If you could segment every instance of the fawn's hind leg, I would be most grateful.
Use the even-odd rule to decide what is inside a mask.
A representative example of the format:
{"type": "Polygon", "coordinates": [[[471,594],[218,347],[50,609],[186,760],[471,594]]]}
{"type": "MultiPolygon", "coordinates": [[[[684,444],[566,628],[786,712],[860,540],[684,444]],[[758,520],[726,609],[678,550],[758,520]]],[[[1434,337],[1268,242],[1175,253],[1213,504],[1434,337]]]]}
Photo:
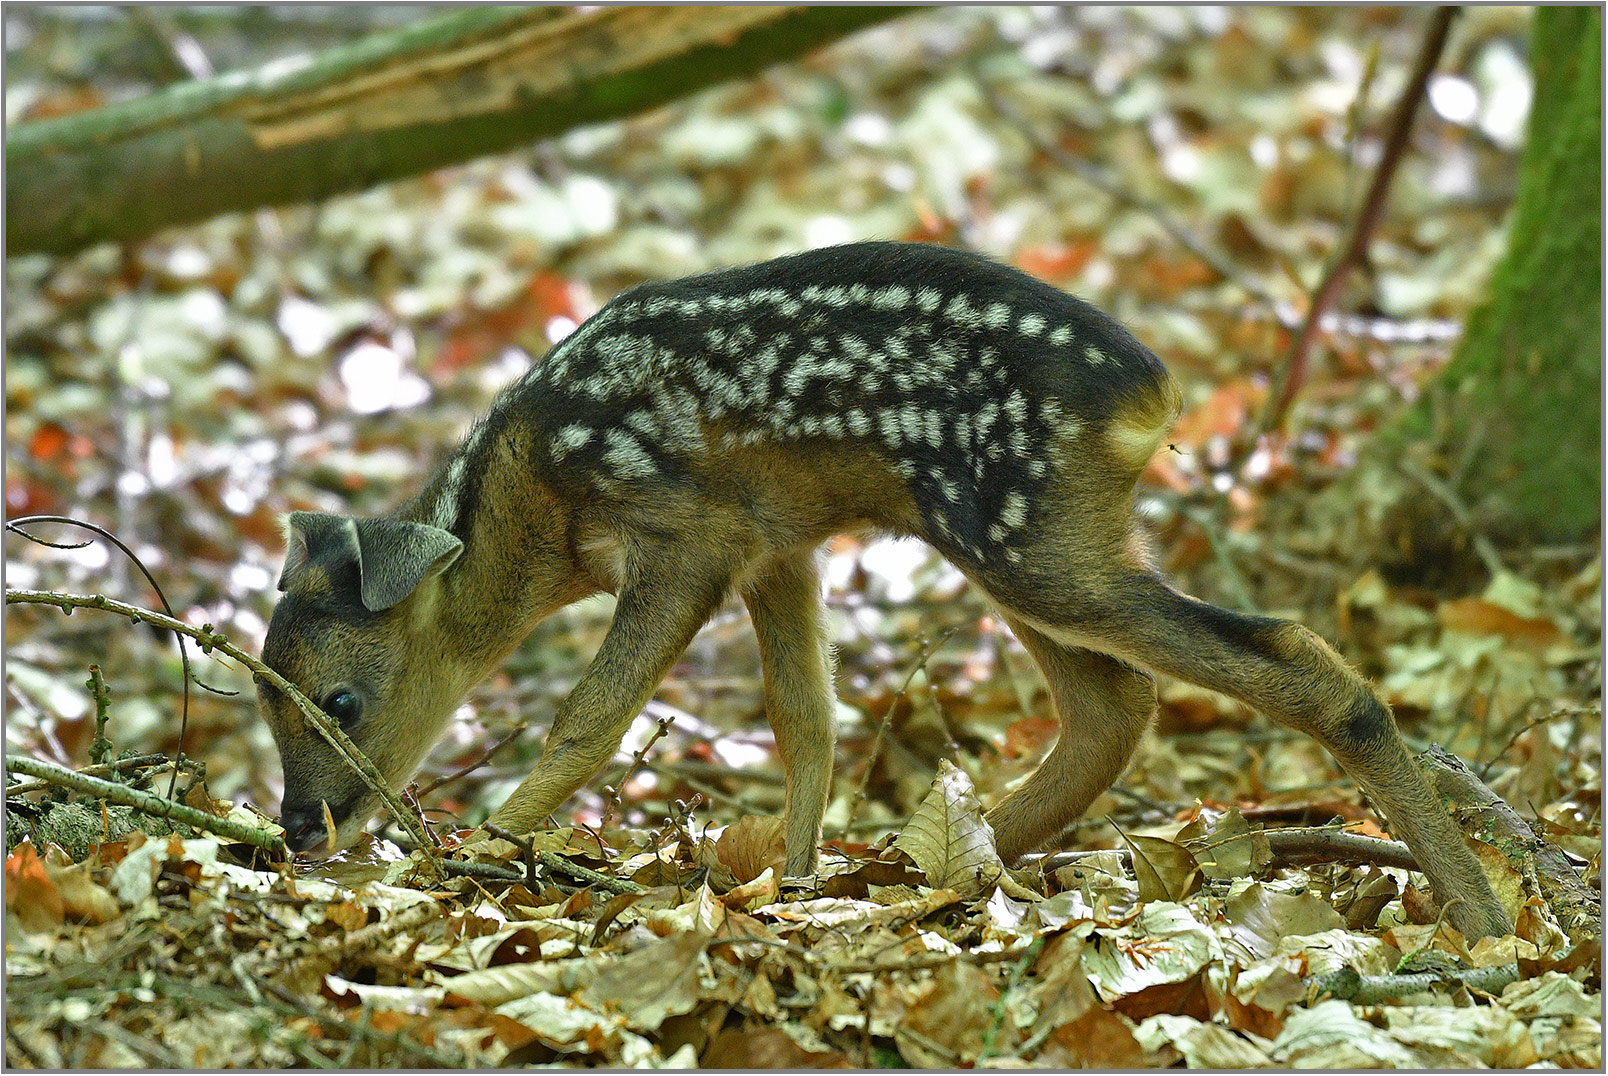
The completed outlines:
{"type": "Polygon", "coordinates": [[[1389,820],[1392,832],[1406,843],[1444,902],[1452,922],[1470,939],[1511,931],[1510,923],[1462,835],[1413,762],[1387,707],[1360,676],[1312,631],[1291,622],[1224,611],[1181,594],[1152,573],[1130,569],[1059,581],[1058,587],[1041,580],[997,580],[1016,592],[997,596],[1050,638],[1066,644],[1089,646],[1244,701],[1282,723],[1312,735],[1339,760],[1389,820]]]}
{"type": "Polygon", "coordinates": [[[809,876],[815,872],[823,816],[830,792],[834,748],[832,662],[824,624],[819,578],[812,551],[780,558],[741,592],[753,623],[762,659],[767,720],[772,727],[785,775],[786,874],[791,877],[809,876]]]}
{"type": "Polygon", "coordinates": [[[1152,676],[1118,659],[1091,650],[1060,644],[1007,613],[1006,619],[1047,680],[1061,728],[1058,739],[1037,769],[988,814],[1000,854],[1008,863],[1059,834],[1080,817],[1093,800],[1121,775],[1156,706],[1155,686],[1152,676]]]}

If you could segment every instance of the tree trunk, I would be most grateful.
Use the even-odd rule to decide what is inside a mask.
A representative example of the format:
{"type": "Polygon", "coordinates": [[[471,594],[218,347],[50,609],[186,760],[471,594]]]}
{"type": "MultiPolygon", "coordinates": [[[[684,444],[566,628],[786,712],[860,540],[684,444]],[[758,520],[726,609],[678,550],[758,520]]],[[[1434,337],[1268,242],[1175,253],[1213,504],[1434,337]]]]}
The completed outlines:
{"type": "Polygon", "coordinates": [[[17,125],[7,137],[6,254],[71,252],[105,240],[126,240],[235,210],[310,201],[512,148],[577,126],[625,116],[808,52],[855,30],[913,10],[905,7],[668,7],[622,6],[577,13],[569,8],[470,7],[334,49],[293,70],[277,65],[176,86],[140,99],[62,118],[17,125]]]}
{"type": "Polygon", "coordinates": [[[1532,46],[1535,92],[1527,146],[1522,157],[1506,256],[1494,274],[1491,299],[1473,315],[1456,356],[1397,431],[1401,441],[1427,441],[1480,528],[1512,540],[1576,542],[1600,530],[1602,302],[1602,94],[1601,10],[1594,7],[1546,7],[1535,13],[1532,46]]]}

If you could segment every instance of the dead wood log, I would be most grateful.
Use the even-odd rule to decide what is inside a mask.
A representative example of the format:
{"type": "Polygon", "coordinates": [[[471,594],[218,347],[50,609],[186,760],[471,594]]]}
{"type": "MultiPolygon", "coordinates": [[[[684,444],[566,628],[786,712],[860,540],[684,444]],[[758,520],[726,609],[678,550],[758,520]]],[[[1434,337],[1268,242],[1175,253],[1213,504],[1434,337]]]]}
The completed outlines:
{"type": "Polygon", "coordinates": [[[757,6],[689,7],[636,5],[582,10],[560,7],[467,7],[331,50],[302,65],[279,64],[174,86],[141,98],[70,116],[15,125],[6,138],[6,254],[65,253],[107,240],[127,240],[231,211],[312,201],[523,145],[583,125],[626,116],[808,53],[850,32],[914,10],[895,6],[757,6]]]}

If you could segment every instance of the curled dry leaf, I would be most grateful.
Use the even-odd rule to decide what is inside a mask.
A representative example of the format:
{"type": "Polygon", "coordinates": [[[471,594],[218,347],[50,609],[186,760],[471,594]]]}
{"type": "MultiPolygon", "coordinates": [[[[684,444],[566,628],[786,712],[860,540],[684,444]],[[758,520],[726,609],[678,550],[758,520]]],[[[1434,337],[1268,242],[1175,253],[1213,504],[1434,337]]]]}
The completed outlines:
{"type": "Polygon", "coordinates": [[[451,994],[490,1006],[500,1005],[517,998],[540,992],[567,994],[590,982],[598,973],[601,962],[578,956],[572,959],[501,965],[441,979],[443,986],[451,994]]]}
{"type": "Polygon", "coordinates": [[[1204,833],[1200,815],[1179,833],[1179,841],[1190,851],[1204,876],[1216,880],[1222,880],[1259,875],[1272,861],[1273,856],[1265,833],[1259,828],[1253,830],[1237,807],[1232,807],[1204,833]]]}
{"type": "Polygon", "coordinates": [[[784,826],[781,818],[748,815],[740,818],[723,832],[715,846],[716,855],[738,884],[755,881],[768,867],[780,878],[785,863],[784,826]]]}
{"type": "Polygon", "coordinates": [[[65,901],[30,841],[25,841],[7,857],[5,897],[7,909],[15,915],[26,931],[39,931],[52,929],[62,924],[65,914],[65,901]]]}
{"type": "Polygon", "coordinates": [[[928,793],[893,845],[911,858],[927,877],[928,884],[936,888],[950,888],[967,897],[982,894],[1006,873],[995,847],[993,831],[984,818],[970,777],[945,759],[928,793]]]}
{"type": "Polygon", "coordinates": [[[1201,869],[1191,851],[1174,841],[1155,836],[1139,835],[1130,836],[1119,829],[1118,834],[1132,852],[1133,870],[1138,883],[1138,898],[1141,902],[1154,901],[1182,901],[1198,887],[1201,879],[1201,869]]]}

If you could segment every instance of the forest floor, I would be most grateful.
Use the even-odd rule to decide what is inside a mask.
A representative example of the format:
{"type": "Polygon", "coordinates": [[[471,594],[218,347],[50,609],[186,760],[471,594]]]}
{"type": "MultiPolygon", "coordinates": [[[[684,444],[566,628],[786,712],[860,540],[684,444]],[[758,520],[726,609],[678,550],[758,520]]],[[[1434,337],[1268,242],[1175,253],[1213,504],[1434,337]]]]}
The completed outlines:
{"type": "MultiPolygon", "coordinates": [[[[383,512],[439,461],[500,386],[625,286],[873,236],[944,242],[990,253],[1108,309],[1164,359],[1186,389],[1185,416],[1142,480],[1139,511],[1165,571],[1207,601],[1306,622],[1379,684],[1411,744],[1456,753],[1595,890],[1601,873],[1601,547],[1496,548],[1470,568],[1438,551],[1481,544],[1472,532],[1429,550],[1382,548],[1374,522],[1402,487],[1444,493],[1370,450],[1373,435],[1444,365],[1501,252],[1528,92],[1522,11],[1470,8],[1459,22],[1370,256],[1322,339],[1284,437],[1238,461],[1320,271],[1345,231],[1423,29],[1414,10],[999,9],[934,11],[864,33],[810,59],[624,122],[312,207],[257,212],[71,257],[6,261],[6,513],[89,519],[115,532],[153,572],[179,616],[257,652],[272,607],[284,511],[383,512]]],[[[393,822],[333,859],[272,865],[233,840],[140,832],[129,815],[49,790],[7,791],[7,1062],[17,1067],[432,1066],[507,1065],[1437,1067],[1601,1066],[1600,945],[1558,914],[1533,866],[1489,863],[1518,933],[1469,945],[1390,845],[1336,853],[1328,834],[1389,835],[1353,784],[1317,744],[1211,692],[1163,681],[1159,716],[1126,774],[1052,856],[1005,874],[978,814],[1034,766],[1056,733],[1047,693],[1028,657],[965,579],[919,544],[839,539],[825,561],[840,693],[837,765],[820,876],[808,885],[777,881],[781,769],[764,719],[758,653],[740,605],[724,610],[695,641],[604,773],[529,850],[494,841],[465,869],[450,845],[528,773],[546,723],[607,630],[611,603],[593,600],[554,616],[464,707],[413,786],[437,850],[409,852],[393,822]]],[[[172,639],[103,614],[7,605],[6,752],[80,770],[93,759],[185,751],[185,802],[262,826],[277,812],[279,765],[244,668],[193,654],[199,681],[180,725],[182,671],[172,639]],[[104,747],[89,665],[104,672],[104,747]]],[[[47,18],[9,39],[8,120],[76,108],[144,86],[113,67],[86,76],[47,18]]],[[[50,549],[7,534],[6,586],[157,601],[130,562],[104,543],[50,549]]],[[[131,785],[166,794],[171,769],[132,767],[131,785]]],[[[52,542],[86,535],[40,524],[52,542]]]]}

